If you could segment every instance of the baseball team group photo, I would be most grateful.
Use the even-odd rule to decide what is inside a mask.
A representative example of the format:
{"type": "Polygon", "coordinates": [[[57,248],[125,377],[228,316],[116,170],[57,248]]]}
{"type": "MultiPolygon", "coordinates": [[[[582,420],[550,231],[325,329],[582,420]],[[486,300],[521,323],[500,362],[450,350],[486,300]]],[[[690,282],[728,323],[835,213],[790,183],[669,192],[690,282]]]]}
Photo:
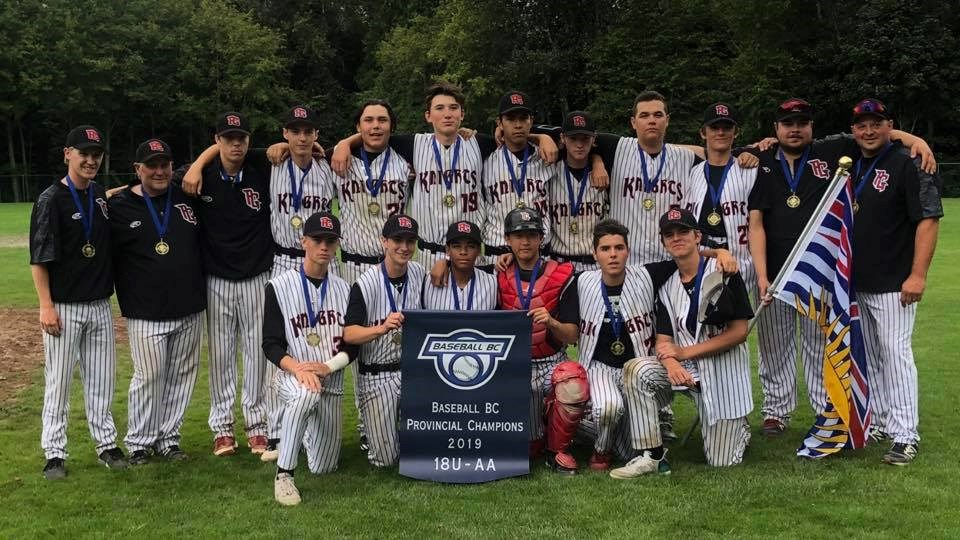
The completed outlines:
{"type": "Polygon", "coordinates": [[[152,13],[137,1],[125,9],[19,5],[0,9],[15,31],[3,72],[25,90],[36,76],[32,64],[102,25],[104,48],[81,54],[98,63],[130,60],[179,84],[174,97],[117,85],[85,59],[64,71],[63,87],[105,94],[90,100],[14,91],[6,118],[7,161],[0,169],[0,291],[0,441],[5,512],[0,527],[6,536],[213,535],[266,536],[322,530],[337,537],[488,537],[574,534],[604,536],[953,536],[958,474],[951,426],[958,404],[952,390],[960,235],[948,224],[960,189],[960,152],[951,123],[948,28],[960,29],[956,14],[897,1],[823,3],[776,2],[778,11],[804,21],[791,36],[750,32],[747,26],[782,20],[763,9],[732,15],[728,3],[690,0],[653,8],[669,37],[629,36],[644,7],[627,4],[490,1],[396,6],[288,6],[266,2],[177,0],[152,13]],[[188,49],[211,25],[260,45],[208,44],[164,67],[151,52],[188,49]],[[818,24],[840,15],[892,34],[853,45],[818,24]],[[833,71],[816,57],[829,42],[856,62],[833,71]],[[66,33],[47,44],[32,41],[41,21],[66,23],[66,33]],[[487,53],[449,40],[470,27],[490,42],[487,53]],[[491,9],[530,29],[501,39],[491,9]],[[193,69],[217,58],[229,70],[208,80],[193,69]],[[549,13],[595,21],[596,29],[541,18],[549,13]],[[683,35],[682,24],[706,21],[730,26],[683,35]],[[678,64],[657,75],[666,47],[676,48],[678,64]],[[942,41],[936,54],[905,46],[917,40],[942,41]],[[642,61],[622,56],[633,38],[642,61]],[[914,78],[905,80],[901,60],[913,62],[914,78]],[[608,71],[614,61],[635,72],[608,71]],[[618,12],[625,22],[599,20],[618,12]]]}

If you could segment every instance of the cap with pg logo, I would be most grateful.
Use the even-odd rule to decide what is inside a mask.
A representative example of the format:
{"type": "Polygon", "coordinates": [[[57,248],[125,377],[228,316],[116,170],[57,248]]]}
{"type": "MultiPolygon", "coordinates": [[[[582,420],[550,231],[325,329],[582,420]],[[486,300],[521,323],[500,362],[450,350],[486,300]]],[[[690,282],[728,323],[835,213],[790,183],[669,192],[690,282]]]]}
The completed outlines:
{"type": "Polygon", "coordinates": [[[703,125],[708,126],[720,122],[727,122],[736,125],[737,123],[735,112],[731,105],[723,103],[716,103],[711,105],[705,110],[704,115],[703,125]]]}
{"type": "Polygon", "coordinates": [[[586,111],[570,111],[565,117],[562,127],[562,132],[567,135],[582,134],[587,134],[592,135],[596,133],[596,128],[592,118],[586,111]]]}
{"type": "Polygon", "coordinates": [[[97,149],[105,152],[105,145],[99,130],[92,126],[88,125],[83,125],[71,129],[66,138],[65,147],[74,148],[78,150],[97,149]]]}
{"type": "Polygon", "coordinates": [[[382,229],[382,236],[386,238],[393,238],[409,236],[414,237],[418,237],[418,223],[412,217],[400,214],[396,214],[389,217],[386,221],[382,229]]]}
{"type": "Polygon", "coordinates": [[[888,108],[880,101],[874,98],[868,98],[862,100],[855,105],[853,109],[853,114],[852,121],[856,122],[867,116],[873,116],[884,120],[888,120],[892,119],[892,115],[888,108]]]}
{"type": "Polygon", "coordinates": [[[469,221],[458,221],[451,224],[448,228],[445,238],[446,244],[448,245],[457,240],[465,239],[473,242],[479,245],[481,244],[481,235],[479,227],[475,224],[469,221]]]}
{"type": "Polygon", "coordinates": [[[530,208],[518,208],[510,211],[506,216],[504,222],[504,230],[505,234],[522,231],[535,231],[543,233],[543,223],[542,218],[539,212],[530,208]]]}
{"type": "Polygon", "coordinates": [[[320,212],[312,215],[308,218],[304,224],[303,231],[303,236],[313,237],[334,236],[340,239],[341,235],[341,225],[339,219],[333,214],[329,212],[320,212]]]}
{"type": "Polygon", "coordinates": [[[812,114],[813,110],[811,105],[807,101],[797,98],[791,98],[779,104],[776,114],[776,121],[781,122],[789,119],[800,120],[808,120],[812,119],[812,114]]]}
{"type": "Polygon", "coordinates": [[[529,96],[523,92],[519,91],[509,91],[500,98],[498,109],[498,116],[511,112],[519,111],[526,112],[533,115],[534,113],[529,96]]]}
{"type": "Polygon", "coordinates": [[[240,113],[231,111],[223,114],[219,117],[216,126],[217,135],[223,135],[229,133],[238,133],[248,135],[250,134],[250,128],[247,119],[240,113]]]}
{"type": "Polygon", "coordinates": [[[172,161],[172,152],[168,144],[159,139],[150,139],[140,144],[136,150],[135,157],[135,162],[140,163],[145,163],[150,160],[157,157],[162,157],[172,161]]]}
{"type": "Polygon", "coordinates": [[[687,229],[698,230],[697,220],[690,211],[675,206],[672,207],[660,217],[659,224],[660,233],[662,234],[670,230],[677,229],[687,229]]]}
{"type": "Polygon", "coordinates": [[[297,124],[306,125],[310,127],[317,128],[318,120],[316,113],[310,108],[303,105],[296,105],[290,109],[284,123],[284,127],[287,128],[297,124]]]}

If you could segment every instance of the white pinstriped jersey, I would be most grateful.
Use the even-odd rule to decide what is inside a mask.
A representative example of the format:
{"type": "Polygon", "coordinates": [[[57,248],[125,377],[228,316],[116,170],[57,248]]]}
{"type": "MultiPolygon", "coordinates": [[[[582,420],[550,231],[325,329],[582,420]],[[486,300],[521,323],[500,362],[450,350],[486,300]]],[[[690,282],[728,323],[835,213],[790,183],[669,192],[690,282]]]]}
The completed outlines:
{"type": "MultiPolygon", "coordinates": [[[[483,240],[486,245],[505,247],[504,230],[504,219],[510,211],[517,207],[517,203],[522,200],[527,208],[534,208],[546,217],[548,202],[547,191],[555,173],[554,167],[545,163],[539,156],[539,148],[532,143],[528,143],[529,150],[524,189],[522,198],[518,195],[506,164],[510,163],[518,182],[522,177],[520,160],[503,145],[486,158],[483,167],[483,191],[487,206],[486,219],[483,229],[483,240]]],[[[549,220],[545,220],[544,246],[550,241],[551,229],[549,220]]]]}
{"type": "MultiPolygon", "coordinates": [[[[655,308],[656,291],[650,273],[642,266],[628,266],[619,301],[619,310],[624,322],[622,331],[628,335],[633,345],[633,349],[637,357],[653,355],[656,335],[655,308]]],[[[580,353],[580,361],[588,370],[592,363],[600,329],[607,316],[606,309],[601,290],[602,271],[598,270],[584,272],[578,276],[577,281],[580,318],[578,346],[580,353]]]]}
{"type": "MultiPolygon", "coordinates": [[[[380,265],[367,269],[358,279],[356,283],[362,293],[367,312],[366,326],[373,326],[381,324],[391,312],[391,306],[386,294],[384,278],[380,265]]],[[[405,303],[403,293],[391,284],[390,293],[394,296],[396,308],[400,311],[421,308],[422,289],[426,273],[421,265],[412,261],[407,264],[407,291],[405,303]]],[[[401,361],[401,346],[393,342],[391,332],[362,345],[359,360],[364,364],[387,364],[401,361]]]]}
{"type": "MultiPolygon", "coordinates": [[[[709,426],[722,419],[736,419],[746,416],[753,408],[751,385],[750,356],[748,346],[744,342],[724,352],[685,362],[693,365],[701,383],[702,397],[707,415],[705,421],[709,426]]],[[[691,307],[690,298],[685,289],[678,269],[659,290],[659,298],[669,314],[674,336],[673,341],[683,348],[702,342],[722,332],[722,328],[697,322],[695,333],[691,334],[684,323],[691,307]]],[[[704,271],[705,276],[716,270],[716,259],[707,259],[704,271]]],[[[705,291],[701,291],[701,302],[705,291]]]]}
{"type": "MultiPolygon", "coordinates": [[[[740,272],[749,292],[753,293],[757,284],[756,274],[748,244],[749,233],[748,220],[749,215],[748,199],[757,178],[757,169],[743,169],[735,160],[729,171],[720,199],[721,208],[718,210],[722,217],[722,222],[727,235],[728,249],[738,262],[740,272]]],[[[709,163],[704,162],[690,168],[687,184],[687,194],[683,206],[692,212],[695,217],[699,218],[708,187],[705,173],[709,163]]]]}
{"type": "Polygon", "coordinates": [[[696,157],[690,150],[671,144],[665,144],[662,151],[656,157],[644,156],[648,177],[652,181],[656,176],[662,160],[666,159],[658,182],[649,194],[644,193],[644,183],[639,152],[641,152],[637,139],[632,137],[624,137],[619,140],[610,177],[610,217],[625,225],[630,231],[629,243],[631,255],[628,264],[644,264],[669,259],[670,255],[661,244],[659,234],[659,218],[673,204],[683,204],[689,197],[687,179],[696,157]],[[649,210],[644,208],[643,201],[648,198],[654,201],[654,206],[649,210]]]}
{"type": "Polygon", "coordinates": [[[567,182],[567,168],[565,163],[558,163],[553,166],[554,172],[548,188],[548,210],[545,216],[552,232],[551,251],[557,254],[571,256],[589,256],[593,253],[592,235],[595,225],[606,216],[609,211],[608,192],[590,186],[590,175],[578,180],[576,174],[570,172],[570,186],[567,182]],[[573,205],[571,201],[577,201],[580,185],[585,183],[581,205],[576,216],[572,215],[573,205]],[[571,223],[576,223],[576,233],[571,228],[571,223]]]}
{"type": "MultiPolygon", "coordinates": [[[[270,191],[271,201],[270,212],[271,230],[274,242],[284,248],[301,249],[302,229],[294,229],[290,221],[294,215],[299,215],[304,222],[310,215],[322,211],[329,211],[334,195],[334,174],[326,161],[314,161],[303,182],[302,198],[299,212],[294,210],[289,165],[292,161],[288,158],[279,165],[272,166],[270,177],[270,191]]],[[[296,164],[292,164],[298,189],[303,172],[296,164]]]]}
{"type": "MultiPolygon", "coordinates": [[[[408,186],[408,176],[411,170],[409,165],[398,153],[391,150],[384,180],[377,196],[373,197],[367,187],[365,169],[362,160],[356,157],[352,159],[345,178],[336,177],[339,181],[337,192],[343,236],[340,247],[343,252],[370,257],[381,257],[383,249],[380,240],[383,225],[389,216],[404,213],[408,186]],[[377,213],[370,213],[370,203],[377,203],[377,213]]],[[[370,163],[372,179],[377,180],[387,152],[383,152],[370,163]]]]}
{"type": "MultiPolygon", "coordinates": [[[[270,280],[274,290],[283,318],[288,354],[299,361],[313,361],[324,362],[336,354],[343,336],[344,324],[349,298],[350,286],[340,278],[328,274],[327,291],[322,306],[320,289],[308,280],[307,284],[317,321],[313,329],[309,326],[307,309],[299,270],[289,270],[270,280]],[[315,332],[321,339],[320,344],[315,347],[308,344],[307,337],[310,332],[315,332]]],[[[339,394],[343,392],[343,369],[330,375],[324,382],[324,391],[339,394]]]]}
{"type": "MultiPolygon", "coordinates": [[[[459,138],[460,146],[457,167],[452,176],[451,189],[447,189],[436,160],[434,151],[435,139],[433,134],[415,134],[414,139],[413,167],[417,176],[411,187],[407,213],[417,221],[419,226],[419,236],[421,240],[443,246],[448,226],[456,221],[468,220],[482,227],[485,207],[481,188],[483,160],[476,137],[466,140],[459,138]],[[449,193],[455,197],[454,206],[450,207],[444,204],[444,199],[449,193]]],[[[447,175],[451,169],[455,145],[445,148],[443,144],[435,143],[440,153],[443,170],[447,175]]]]}
{"type": "MultiPolygon", "coordinates": [[[[439,288],[431,285],[429,275],[425,279],[423,287],[423,308],[433,310],[457,310],[453,295],[455,288],[461,310],[467,310],[470,284],[462,289],[454,285],[455,281],[452,275],[448,275],[448,286],[439,288]]],[[[486,310],[495,310],[498,297],[497,281],[494,275],[480,270],[474,270],[474,277],[475,281],[472,307],[473,311],[486,310]]]]}

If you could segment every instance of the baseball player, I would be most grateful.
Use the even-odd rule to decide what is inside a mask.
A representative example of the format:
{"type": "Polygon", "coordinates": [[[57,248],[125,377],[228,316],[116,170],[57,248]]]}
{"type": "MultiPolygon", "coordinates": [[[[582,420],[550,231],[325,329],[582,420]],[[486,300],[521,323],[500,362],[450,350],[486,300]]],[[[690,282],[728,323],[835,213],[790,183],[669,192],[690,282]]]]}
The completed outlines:
{"type": "Polygon", "coordinates": [[[273,261],[274,243],[270,228],[269,164],[263,155],[248,156],[249,125],[242,113],[228,112],[218,118],[215,139],[216,155],[211,163],[194,162],[183,177],[183,189],[187,194],[199,195],[198,211],[202,238],[203,263],[207,278],[207,321],[209,340],[211,406],[208,424],[214,435],[214,454],[218,456],[232,455],[237,447],[233,429],[233,412],[237,382],[236,359],[238,341],[243,354],[242,403],[248,445],[254,454],[262,454],[267,448],[266,362],[261,347],[263,326],[258,322],[263,312],[264,290],[273,261]]]}
{"type": "Polygon", "coordinates": [[[745,342],[748,334],[747,321],[753,313],[744,283],[738,272],[730,276],[725,285],[719,280],[719,291],[704,288],[705,278],[717,270],[716,261],[701,256],[698,245],[702,237],[693,213],[679,208],[670,208],[660,219],[662,240],[678,267],[658,292],[656,357],[635,358],[624,365],[624,384],[627,406],[637,430],[632,435],[634,448],[639,450],[638,455],[622,467],[611,470],[610,477],[628,479],[652,473],[666,474],[670,470],[658,425],[658,411],[668,400],[675,386],[688,388],[693,396],[701,419],[701,429],[707,463],[712,466],[731,466],[740,463],[750,437],[746,416],[753,408],[750,386],[750,354],[745,342]],[[705,319],[700,306],[709,304],[718,308],[705,319]]]}
{"type": "Polygon", "coordinates": [[[448,285],[438,287],[433,285],[428,277],[423,287],[423,297],[422,302],[424,309],[439,310],[496,310],[498,294],[496,278],[491,274],[476,269],[475,264],[480,254],[482,239],[480,228],[474,223],[463,220],[451,223],[446,233],[446,250],[445,255],[449,263],[448,285]]]}
{"type": "Polygon", "coordinates": [[[303,224],[301,243],[306,255],[300,268],[285,271],[271,279],[266,286],[263,325],[263,350],[268,360],[281,370],[275,376],[283,411],[277,472],[274,482],[275,499],[282,505],[297,505],[302,500],[293,480],[302,441],[310,471],[317,475],[335,470],[339,459],[342,421],[343,369],[357,354],[357,348],[342,341],[350,289],[346,282],[330,273],[330,266],[335,257],[341,233],[340,221],[330,212],[313,213],[303,224]]]}
{"type": "Polygon", "coordinates": [[[381,263],[370,268],[361,275],[351,289],[343,340],[350,344],[360,345],[357,390],[369,445],[368,461],[376,467],[385,467],[394,465],[399,455],[397,424],[399,420],[401,329],[404,309],[419,309],[425,273],[423,267],[410,261],[416,246],[418,226],[414,218],[401,214],[394,214],[387,218],[382,228],[381,243],[384,257],[381,263]]]}
{"type": "Polygon", "coordinates": [[[853,108],[852,131],[860,150],[851,175],[854,192],[853,280],[859,305],[871,387],[871,404],[874,422],[893,439],[893,444],[883,458],[883,462],[894,465],[907,465],[915,459],[919,447],[917,373],[911,345],[917,306],[925,291],[927,272],[935,249],[942,210],[939,178],[926,177],[921,181],[916,167],[906,155],[894,150],[895,144],[891,142],[892,115],[883,103],[875,99],[864,99],[853,108]]]}
{"type": "Polygon", "coordinates": [[[127,466],[126,458],[116,444],[117,434],[111,410],[115,381],[116,358],[112,317],[109,299],[113,289],[110,237],[105,191],[94,180],[99,170],[105,149],[101,134],[94,126],[84,125],[73,129],[67,134],[63,159],[67,167],[67,175],[42,192],[32,210],[30,226],[30,256],[31,272],[38,298],[45,359],[41,444],[47,459],[42,473],[47,480],[63,479],[66,475],[67,417],[72,377],[78,362],[81,369],[88,426],[101,463],[112,469],[121,469],[127,466]]]}
{"type": "Polygon", "coordinates": [[[512,210],[506,215],[503,226],[506,242],[515,258],[506,270],[497,272],[500,305],[502,309],[526,311],[532,320],[531,353],[532,360],[531,379],[531,406],[530,457],[535,460],[547,449],[546,463],[555,471],[564,474],[576,474],[577,462],[568,450],[590,397],[586,373],[580,364],[565,359],[564,344],[547,331],[560,324],[554,317],[562,292],[571,282],[574,272],[572,264],[542,259],[539,253],[544,234],[544,224],[541,216],[535,209],[525,207],[512,210]]]}
{"type": "Polygon", "coordinates": [[[152,452],[171,461],[185,460],[187,456],[180,448],[180,431],[185,411],[193,392],[199,368],[203,313],[206,305],[205,284],[201,263],[200,230],[195,208],[197,201],[186,196],[178,186],[170,184],[173,172],[171,147],[159,139],[149,139],[137,147],[135,169],[139,184],[109,199],[113,260],[117,294],[121,312],[126,317],[134,372],[130,384],[128,399],[128,431],[125,439],[131,465],[145,464],[152,452]]]}

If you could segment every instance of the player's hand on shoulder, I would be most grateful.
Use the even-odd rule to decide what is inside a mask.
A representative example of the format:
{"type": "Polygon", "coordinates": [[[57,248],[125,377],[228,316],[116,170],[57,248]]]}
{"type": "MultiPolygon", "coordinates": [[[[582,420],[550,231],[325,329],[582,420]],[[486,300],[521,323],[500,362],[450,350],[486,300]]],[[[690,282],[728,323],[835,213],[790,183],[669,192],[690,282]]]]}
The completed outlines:
{"type": "Polygon", "coordinates": [[[925,140],[919,138],[916,143],[910,147],[910,154],[911,158],[915,158],[919,156],[921,160],[921,164],[920,168],[925,172],[929,174],[935,174],[937,171],[937,163],[932,150],[925,140]]]}
{"type": "Polygon", "coordinates": [[[202,169],[198,167],[190,167],[183,176],[181,186],[184,193],[190,196],[195,197],[201,193],[202,187],[202,169]]]}
{"type": "Polygon", "coordinates": [[[289,154],[289,144],[286,142],[279,142],[269,146],[267,149],[266,154],[267,159],[274,165],[280,165],[289,154]]]}
{"type": "Polygon", "coordinates": [[[433,286],[439,288],[446,287],[448,276],[447,268],[448,270],[448,261],[445,259],[440,259],[435,262],[431,268],[430,273],[430,281],[433,286]]]}
{"type": "Polygon", "coordinates": [[[474,129],[464,127],[460,127],[457,132],[464,140],[470,140],[476,135],[477,131],[474,129]]]}
{"type": "Polygon", "coordinates": [[[609,174],[602,160],[595,154],[595,159],[592,160],[591,176],[591,186],[597,189],[603,190],[609,188],[609,174]]]}
{"type": "Polygon", "coordinates": [[[512,264],[513,260],[513,253],[504,253],[497,257],[495,264],[495,268],[497,271],[504,272],[512,264]]]}
{"type": "Polygon", "coordinates": [[[111,188],[105,192],[106,196],[108,199],[121,192],[129,188],[128,184],[119,187],[111,188]]]}
{"type": "Polygon", "coordinates": [[[739,267],[737,259],[726,249],[719,248],[714,250],[717,264],[717,269],[727,276],[735,274],[739,271],[739,267]]]}
{"type": "Polygon", "coordinates": [[[919,302],[922,298],[925,288],[926,278],[912,274],[902,283],[900,298],[901,304],[904,306],[919,302]]]}
{"type": "Polygon", "coordinates": [[[751,169],[756,168],[759,164],[759,157],[758,157],[750,152],[743,152],[738,156],[737,161],[739,166],[746,169],[751,169]]]}
{"type": "Polygon", "coordinates": [[[46,333],[56,337],[60,336],[62,330],[62,326],[59,315],[54,306],[48,307],[40,307],[39,319],[42,330],[46,333]]]}
{"type": "Polygon", "coordinates": [[[350,165],[352,158],[350,147],[348,143],[343,140],[334,147],[332,155],[330,159],[330,164],[331,168],[338,176],[345,177],[350,165]]]}
{"type": "Polygon", "coordinates": [[[318,142],[314,142],[312,149],[313,150],[312,155],[317,159],[324,159],[326,156],[326,152],[324,148],[318,142]]]}
{"type": "Polygon", "coordinates": [[[761,151],[765,151],[771,148],[778,143],[778,139],[774,137],[768,137],[748,146],[756,148],[761,151]]]}
{"type": "Polygon", "coordinates": [[[545,162],[549,164],[556,162],[559,156],[559,150],[556,144],[551,137],[544,135],[540,137],[538,148],[539,148],[539,157],[545,162]]]}

